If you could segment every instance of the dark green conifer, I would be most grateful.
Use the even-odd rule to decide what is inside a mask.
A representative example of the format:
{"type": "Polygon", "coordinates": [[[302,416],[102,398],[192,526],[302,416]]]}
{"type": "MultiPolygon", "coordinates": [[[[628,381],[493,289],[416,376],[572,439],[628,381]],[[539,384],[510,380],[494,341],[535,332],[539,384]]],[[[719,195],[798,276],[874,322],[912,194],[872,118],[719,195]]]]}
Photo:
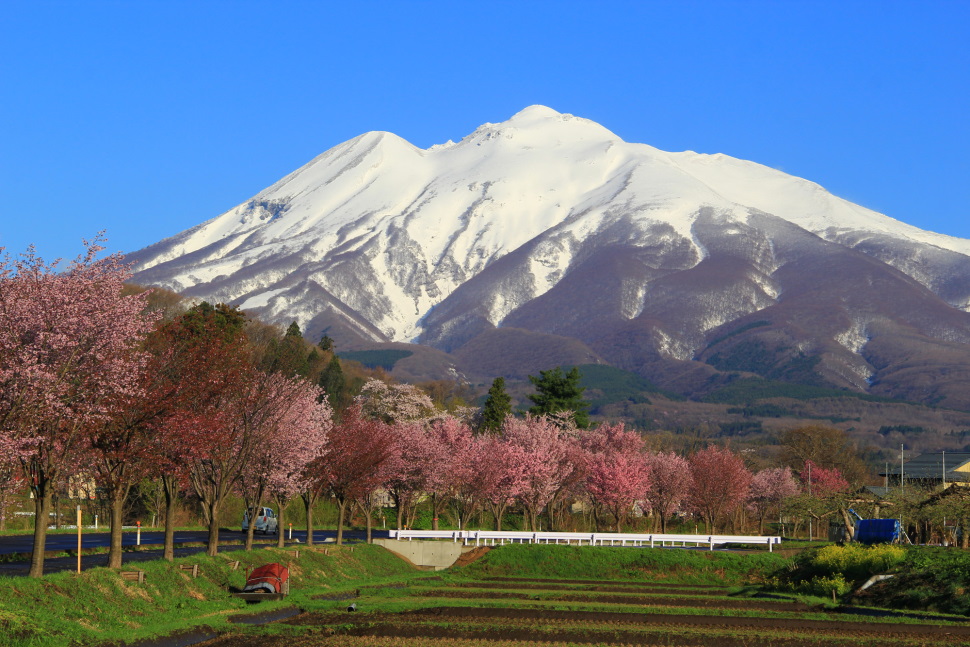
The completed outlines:
{"type": "Polygon", "coordinates": [[[285,334],[286,337],[298,337],[302,338],[302,333],[298,324],[295,320],[289,326],[285,334]]]}
{"type": "Polygon", "coordinates": [[[497,433],[501,428],[507,416],[512,413],[511,397],[505,390],[505,383],[504,378],[498,377],[494,379],[483,407],[481,431],[485,433],[497,433]]]}
{"type": "Polygon", "coordinates": [[[334,354],[329,363],[321,375],[318,385],[324,389],[327,398],[331,406],[335,411],[339,411],[345,388],[345,378],[338,357],[334,354]]]}
{"type": "Polygon", "coordinates": [[[537,392],[527,397],[536,405],[530,408],[529,412],[534,415],[545,415],[567,411],[572,412],[573,418],[577,427],[584,428],[589,427],[588,402],[581,398],[585,388],[580,385],[581,375],[577,367],[573,367],[568,373],[564,374],[560,366],[554,369],[540,372],[539,377],[529,375],[529,379],[536,388],[537,392]]]}

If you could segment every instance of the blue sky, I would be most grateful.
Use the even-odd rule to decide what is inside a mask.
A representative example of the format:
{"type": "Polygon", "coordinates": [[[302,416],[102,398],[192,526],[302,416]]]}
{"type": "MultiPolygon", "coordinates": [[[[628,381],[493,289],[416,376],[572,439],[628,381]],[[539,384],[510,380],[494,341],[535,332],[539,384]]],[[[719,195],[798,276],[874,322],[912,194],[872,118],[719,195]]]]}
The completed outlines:
{"type": "Polygon", "coordinates": [[[537,103],[597,121],[626,140],[674,151],[718,152],[755,161],[817,182],[835,194],[916,226],[970,239],[970,2],[817,1],[625,2],[446,2],[84,1],[9,0],[0,7],[0,138],[0,245],[17,254],[32,242],[44,258],[75,257],[82,240],[106,228],[110,251],[133,251],[222,213],[334,145],[370,130],[389,130],[422,147],[462,137],[482,123],[503,121],[525,106],[537,103]]]}

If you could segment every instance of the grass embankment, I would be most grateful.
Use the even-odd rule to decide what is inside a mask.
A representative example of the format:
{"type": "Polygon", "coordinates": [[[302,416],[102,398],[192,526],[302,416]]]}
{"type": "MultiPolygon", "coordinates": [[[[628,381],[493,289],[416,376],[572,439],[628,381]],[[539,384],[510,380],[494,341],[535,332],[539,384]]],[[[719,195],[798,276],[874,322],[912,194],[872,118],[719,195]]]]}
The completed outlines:
{"type": "Polygon", "coordinates": [[[476,578],[491,577],[526,577],[560,579],[673,582],[687,584],[705,584],[738,586],[758,581],[769,572],[782,568],[788,561],[776,553],[762,552],[730,553],[689,550],[610,548],[605,547],[536,545],[510,545],[489,553],[487,558],[455,570],[456,575],[476,578]]]}
{"type": "Polygon", "coordinates": [[[378,546],[361,545],[353,547],[302,548],[299,560],[289,551],[270,549],[225,552],[216,557],[197,555],[170,563],[165,561],[142,562],[122,570],[142,569],[147,576],[144,584],[121,579],[118,571],[97,567],[81,573],[55,573],[39,579],[0,577],[0,645],[47,647],[70,645],[90,645],[108,641],[132,641],[142,638],[179,632],[197,626],[206,626],[218,631],[228,630],[228,616],[241,613],[262,612],[286,606],[304,606],[310,596],[332,591],[351,591],[363,585],[407,579],[422,574],[400,559],[378,546]],[[249,605],[229,594],[244,587],[247,568],[273,562],[289,564],[292,579],[292,594],[283,601],[249,605]],[[189,572],[178,569],[179,564],[199,564],[200,576],[193,580],[189,572]],[[240,561],[239,569],[234,571],[229,565],[236,560],[240,561]]]}
{"type": "Polygon", "coordinates": [[[805,551],[797,556],[785,567],[768,578],[767,583],[773,590],[825,597],[834,596],[841,601],[861,605],[926,612],[933,612],[970,616],[970,552],[953,548],[927,547],[907,547],[884,545],[868,547],[851,544],[844,546],[830,545],[805,551]],[[858,589],[873,575],[892,575],[891,579],[882,580],[863,592],[858,589]]]}
{"type": "Polygon", "coordinates": [[[911,547],[906,549],[904,556],[897,564],[886,572],[894,574],[893,578],[879,583],[859,595],[853,596],[852,601],[856,603],[877,605],[882,607],[937,612],[970,616],[970,552],[953,548],[927,547],[911,547]]]}

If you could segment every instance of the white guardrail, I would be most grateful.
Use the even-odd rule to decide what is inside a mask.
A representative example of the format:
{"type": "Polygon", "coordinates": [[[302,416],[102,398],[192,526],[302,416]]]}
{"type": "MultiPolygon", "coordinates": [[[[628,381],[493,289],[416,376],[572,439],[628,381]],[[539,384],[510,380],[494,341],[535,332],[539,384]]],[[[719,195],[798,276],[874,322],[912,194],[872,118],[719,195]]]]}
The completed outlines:
{"type": "Polygon", "coordinates": [[[701,535],[603,533],[495,531],[470,530],[389,530],[390,538],[400,540],[427,539],[450,539],[455,542],[461,540],[464,545],[502,545],[506,543],[521,543],[572,544],[598,546],[684,547],[691,546],[707,546],[710,550],[714,550],[715,545],[732,544],[766,544],[771,552],[774,545],[780,545],[782,539],[777,536],[701,535]]]}

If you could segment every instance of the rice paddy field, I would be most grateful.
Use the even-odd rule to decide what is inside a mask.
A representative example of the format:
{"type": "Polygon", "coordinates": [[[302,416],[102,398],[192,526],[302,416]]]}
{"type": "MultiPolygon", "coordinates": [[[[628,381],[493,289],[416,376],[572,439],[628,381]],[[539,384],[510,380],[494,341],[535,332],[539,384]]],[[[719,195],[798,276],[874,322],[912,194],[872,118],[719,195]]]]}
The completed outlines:
{"type": "Polygon", "coordinates": [[[579,645],[756,646],[867,646],[886,643],[898,647],[933,645],[970,645],[970,625],[963,616],[934,613],[881,610],[765,591],[763,573],[784,559],[760,553],[741,554],[694,551],[638,551],[617,548],[608,556],[601,549],[526,546],[497,549],[462,568],[437,576],[415,577],[404,582],[361,589],[353,597],[317,596],[306,601],[300,614],[273,624],[234,632],[204,644],[208,647],[248,646],[437,647],[499,647],[579,645]],[[587,577],[549,576],[549,571],[581,573],[587,577]],[[591,570],[607,575],[594,579],[591,570]]]}
{"type": "Polygon", "coordinates": [[[378,546],[303,549],[299,555],[270,549],[193,558],[200,571],[195,579],[177,564],[147,562],[145,583],[125,581],[111,569],[94,569],[81,575],[57,574],[40,579],[0,578],[7,593],[0,601],[0,644],[48,647],[53,645],[255,647],[505,647],[587,645],[752,646],[893,646],[970,645],[966,589],[970,560],[961,550],[942,553],[896,549],[875,550],[823,546],[795,556],[761,551],[721,551],[516,545],[468,552],[455,567],[439,573],[422,571],[378,546]],[[288,562],[293,577],[290,597],[249,605],[229,595],[243,584],[245,568],[229,569],[233,559],[251,566],[274,561],[288,562]],[[876,571],[896,573],[896,577],[855,595],[861,580],[876,571]]]}

